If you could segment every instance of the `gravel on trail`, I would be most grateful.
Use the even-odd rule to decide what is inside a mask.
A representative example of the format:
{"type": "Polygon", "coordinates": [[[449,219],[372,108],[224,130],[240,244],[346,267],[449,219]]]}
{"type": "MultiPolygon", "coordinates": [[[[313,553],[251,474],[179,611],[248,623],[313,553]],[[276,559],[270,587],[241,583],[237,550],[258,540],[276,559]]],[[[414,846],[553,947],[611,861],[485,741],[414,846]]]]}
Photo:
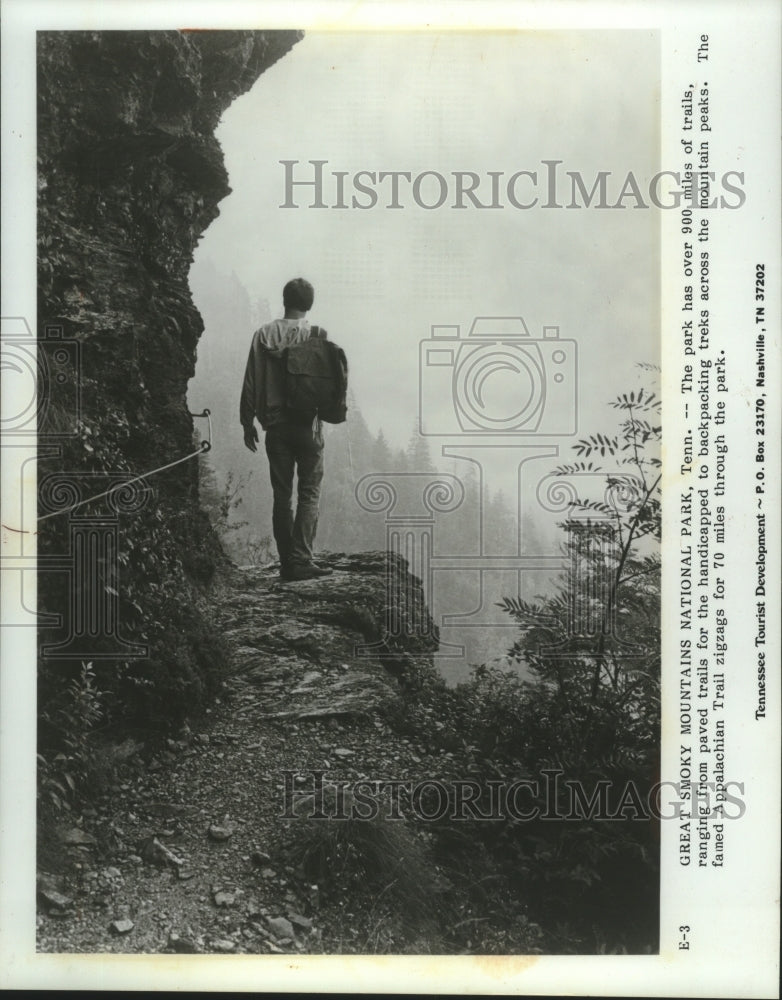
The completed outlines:
{"type": "Polygon", "coordinates": [[[293,792],[305,793],[313,789],[313,772],[326,772],[327,780],[410,778],[442,774],[449,763],[391,730],[380,708],[398,697],[398,686],[381,664],[351,655],[362,636],[350,628],[333,624],[335,612],[384,581],[374,563],[364,572],[345,556],[326,585],[317,580],[282,586],[272,570],[236,570],[220,601],[220,624],[234,652],[223,690],[206,714],[149,755],[142,747],[122,768],[120,783],[96,795],[81,816],[70,816],[55,833],[58,851],[39,853],[37,943],[39,952],[204,953],[336,953],[370,949],[414,952],[431,948],[414,929],[385,921],[346,892],[325,894],[290,854],[303,821],[284,817],[293,792]]]}

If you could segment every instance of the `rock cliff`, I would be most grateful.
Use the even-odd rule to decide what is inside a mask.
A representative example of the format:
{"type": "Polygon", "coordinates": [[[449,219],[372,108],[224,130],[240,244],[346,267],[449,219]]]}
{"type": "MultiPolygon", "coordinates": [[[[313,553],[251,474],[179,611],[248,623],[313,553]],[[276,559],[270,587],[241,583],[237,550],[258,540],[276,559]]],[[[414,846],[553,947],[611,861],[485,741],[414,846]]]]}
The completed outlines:
{"type": "MultiPolygon", "coordinates": [[[[82,343],[81,374],[84,418],[105,423],[111,412],[125,429],[118,448],[138,473],[192,451],[193,424],[186,407],[187,384],[194,372],[196,345],[204,325],[191,300],[188,279],[193,250],[230,189],[215,128],[224,109],[300,39],[298,32],[208,31],[41,32],[38,37],[39,335],[51,323],[82,343]]],[[[161,489],[187,496],[197,481],[194,461],[162,481],[161,489]]]]}
{"type": "Polygon", "coordinates": [[[408,574],[405,561],[391,554],[367,553],[320,557],[321,563],[334,569],[334,576],[295,583],[280,583],[270,569],[235,569],[225,580],[229,588],[220,601],[218,622],[231,649],[229,686],[236,695],[264,705],[263,718],[275,719],[368,718],[376,711],[386,712],[400,706],[400,693],[436,676],[432,656],[437,647],[437,634],[423,597],[420,581],[408,574]],[[388,620],[388,593],[397,594],[392,620],[388,620]]]}
{"type": "Polygon", "coordinates": [[[38,335],[45,368],[39,433],[53,435],[39,458],[39,538],[39,603],[44,667],[55,644],[61,645],[58,660],[42,678],[40,710],[61,697],[64,651],[72,650],[71,677],[81,662],[101,659],[117,713],[165,716],[167,699],[184,711],[215,689],[209,677],[222,657],[209,618],[209,604],[198,600],[197,588],[209,582],[223,554],[198,503],[198,462],[192,458],[133,487],[138,499],[118,505],[106,500],[70,511],[65,506],[194,453],[194,424],[185,399],[203,323],[189,295],[188,276],[194,248],[230,189],[215,128],[224,109],[301,38],[297,31],[212,31],[69,31],[38,34],[38,335]],[[75,519],[93,519],[97,541],[93,564],[76,564],[75,519]],[[117,662],[130,642],[150,655],[117,662]],[[73,631],[83,611],[82,635],[74,641],[73,631]],[[60,615],[62,627],[50,627],[51,614],[60,615]]]}

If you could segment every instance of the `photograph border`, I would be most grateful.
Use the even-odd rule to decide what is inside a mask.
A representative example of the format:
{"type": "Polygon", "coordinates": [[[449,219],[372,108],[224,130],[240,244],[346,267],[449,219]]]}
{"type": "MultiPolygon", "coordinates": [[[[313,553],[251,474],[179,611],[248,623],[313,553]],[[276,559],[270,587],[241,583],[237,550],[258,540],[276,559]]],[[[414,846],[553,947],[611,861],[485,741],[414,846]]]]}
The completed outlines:
{"type": "MultiPolygon", "coordinates": [[[[687,880],[677,860],[678,832],[663,824],[660,955],[652,956],[284,956],[44,955],[35,953],[35,724],[36,629],[3,627],[0,685],[0,822],[0,944],[4,986],[108,989],[385,992],[418,993],[584,994],[614,996],[777,996],[779,921],[779,626],[768,621],[768,717],[765,730],[751,729],[740,705],[732,711],[743,740],[732,759],[747,787],[748,812],[735,849],[745,863],[721,883],[687,880]]],[[[711,39],[715,87],[732,132],[715,136],[715,148],[748,172],[747,210],[721,214],[712,267],[732,279],[717,318],[725,326],[746,323],[746,288],[733,276],[751,260],[767,261],[768,385],[770,397],[780,392],[780,246],[779,242],[780,172],[776,140],[780,108],[779,9],[765,0],[750,11],[728,0],[713,5],[632,3],[547,4],[450,2],[434,3],[225,3],[217,25],[212,3],[69,3],[3,0],[3,326],[13,319],[12,336],[33,336],[36,312],[35,267],[35,30],[180,28],[184,10],[190,28],[301,28],[305,30],[489,30],[508,27],[537,30],[647,27],[662,32],[662,108],[662,164],[665,169],[679,143],[681,92],[702,36],[711,39]],[[736,64],[748,69],[739,80],[736,64]]],[[[674,214],[661,213],[663,400],[665,420],[663,627],[663,777],[679,773],[679,670],[679,495],[684,479],[678,458],[687,428],[681,405],[680,339],[681,237],[674,214]]],[[[9,442],[3,438],[3,511],[16,511],[26,525],[37,518],[37,483],[26,464],[35,460],[35,445],[9,442]]],[[[26,607],[35,608],[35,545],[3,533],[3,567],[19,574],[3,573],[3,604],[16,608],[21,585],[26,607]]],[[[779,607],[779,455],[768,451],[765,472],[769,503],[767,604],[779,607]]],[[[737,510],[731,553],[737,560],[752,529],[745,506],[737,510]]],[[[742,454],[735,436],[730,438],[736,481],[755,475],[755,455],[742,454]]],[[[730,401],[751,390],[750,374],[736,362],[730,401]]],[[[779,413],[768,413],[766,433],[768,445],[779,440],[779,413]]],[[[742,618],[737,628],[739,644],[751,641],[751,624],[742,618]]]]}

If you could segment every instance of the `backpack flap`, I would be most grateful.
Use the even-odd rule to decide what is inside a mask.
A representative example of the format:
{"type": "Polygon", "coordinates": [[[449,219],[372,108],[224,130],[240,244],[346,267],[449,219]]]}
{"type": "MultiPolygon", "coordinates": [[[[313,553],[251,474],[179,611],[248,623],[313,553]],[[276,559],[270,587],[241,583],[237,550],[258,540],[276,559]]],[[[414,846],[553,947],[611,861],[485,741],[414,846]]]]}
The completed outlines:
{"type": "Polygon", "coordinates": [[[286,378],[286,406],[292,419],[301,420],[312,420],[317,416],[326,422],[339,423],[346,419],[347,365],[343,351],[331,342],[320,338],[312,338],[286,349],[285,356],[286,378]]]}

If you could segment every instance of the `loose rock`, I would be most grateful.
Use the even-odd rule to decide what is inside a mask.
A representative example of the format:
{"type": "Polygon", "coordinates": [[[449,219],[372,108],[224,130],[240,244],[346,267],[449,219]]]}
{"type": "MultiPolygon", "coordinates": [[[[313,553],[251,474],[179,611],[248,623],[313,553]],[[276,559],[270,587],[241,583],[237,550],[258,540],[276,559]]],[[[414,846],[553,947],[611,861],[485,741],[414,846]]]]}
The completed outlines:
{"type": "Polygon", "coordinates": [[[49,906],[57,910],[64,910],[72,906],[73,900],[69,897],[54,890],[45,888],[39,889],[39,897],[49,906]]]}
{"type": "Polygon", "coordinates": [[[61,837],[63,843],[71,845],[82,845],[91,846],[96,844],[96,840],[92,835],[77,827],[75,827],[64,832],[61,837]]]}
{"type": "Polygon", "coordinates": [[[149,837],[143,842],[140,852],[143,859],[149,862],[162,866],[170,864],[177,866],[181,866],[184,862],[171,851],[155,837],[149,837]]]}
{"type": "Polygon", "coordinates": [[[233,834],[234,830],[230,827],[221,826],[216,824],[211,824],[208,830],[208,835],[213,841],[220,842],[226,842],[233,834]]]}
{"type": "Polygon", "coordinates": [[[295,933],[292,923],[287,919],[283,917],[277,917],[273,918],[267,918],[267,923],[269,928],[278,940],[282,940],[286,938],[293,939],[295,933]]]}
{"type": "Polygon", "coordinates": [[[186,954],[196,954],[201,950],[195,941],[187,937],[181,937],[177,932],[170,932],[167,946],[177,953],[186,954]]]}
{"type": "Polygon", "coordinates": [[[233,952],[236,948],[236,944],[234,941],[227,939],[217,939],[212,942],[212,946],[217,952],[228,953],[233,952]]]}
{"type": "Polygon", "coordinates": [[[111,932],[115,934],[125,934],[131,931],[135,925],[130,919],[119,919],[113,921],[110,926],[111,932]]]}

